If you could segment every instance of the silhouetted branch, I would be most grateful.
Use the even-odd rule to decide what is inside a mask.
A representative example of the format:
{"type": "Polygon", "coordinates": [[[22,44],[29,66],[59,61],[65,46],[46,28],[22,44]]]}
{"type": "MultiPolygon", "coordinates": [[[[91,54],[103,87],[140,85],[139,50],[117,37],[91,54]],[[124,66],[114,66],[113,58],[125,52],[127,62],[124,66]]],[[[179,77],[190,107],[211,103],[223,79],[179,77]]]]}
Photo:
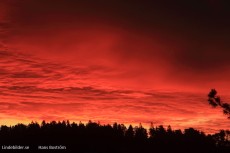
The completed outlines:
{"type": "Polygon", "coordinates": [[[222,103],[222,102],[219,96],[216,96],[217,92],[215,89],[211,89],[210,93],[208,95],[208,100],[206,101],[209,101],[209,104],[212,105],[213,109],[214,108],[219,105],[219,106],[223,108],[223,114],[225,115],[229,115],[228,119],[230,119],[230,105],[226,103],[222,103]]]}

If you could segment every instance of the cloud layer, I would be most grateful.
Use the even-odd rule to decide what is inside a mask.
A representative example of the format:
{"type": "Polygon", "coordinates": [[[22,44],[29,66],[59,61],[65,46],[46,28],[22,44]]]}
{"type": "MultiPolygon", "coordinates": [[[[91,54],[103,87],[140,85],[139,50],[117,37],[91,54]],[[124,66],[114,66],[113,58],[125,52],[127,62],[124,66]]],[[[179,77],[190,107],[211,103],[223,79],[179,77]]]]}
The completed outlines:
{"type": "Polygon", "coordinates": [[[124,88],[118,84],[114,86],[103,85],[104,80],[108,80],[107,76],[115,76],[120,74],[114,70],[105,67],[92,67],[78,64],[74,65],[70,63],[66,63],[49,61],[42,59],[15,52],[5,51],[1,50],[1,90],[0,94],[1,98],[0,105],[2,120],[0,120],[1,124],[15,124],[20,121],[27,122],[34,120],[40,121],[43,120],[60,120],[69,119],[73,121],[81,121],[86,122],[90,119],[96,121],[100,121],[105,124],[109,123],[118,122],[137,125],[141,122],[145,127],[149,127],[151,121],[156,125],[170,125],[175,128],[183,128],[194,127],[207,132],[216,132],[221,128],[226,129],[228,120],[224,120],[220,110],[209,107],[206,98],[206,94],[202,93],[175,91],[131,89],[124,88]]]}
{"type": "Polygon", "coordinates": [[[156,2],[109,2],[101,0],[96,2],[80,1],[56,1],[37,0],[31,1],[25,0],[21,1],[9,0],[0,4],[0,67],[0,106],[2,118],[0,122],[4,124],[11,124],[19,122],[29,122],[33,120],[59,120],[66,119],[86,121],[90,119],[99,120],[105,123],[120,122],[137,124],[141,122],[147,127],[151,121],[155,124],[169,124],[176,128],[196,127],[204,131],[212,132],[227,128],[227,122],[220,109],[213,109],[209,107],[206,98],[210,89],[216,88],[226,102],[229,100],[229,58],[229,22],[228,18],[230,13],[227,9],[230,4],[226,1],[203,1],[191,3],[178,1],[156,2]]]}

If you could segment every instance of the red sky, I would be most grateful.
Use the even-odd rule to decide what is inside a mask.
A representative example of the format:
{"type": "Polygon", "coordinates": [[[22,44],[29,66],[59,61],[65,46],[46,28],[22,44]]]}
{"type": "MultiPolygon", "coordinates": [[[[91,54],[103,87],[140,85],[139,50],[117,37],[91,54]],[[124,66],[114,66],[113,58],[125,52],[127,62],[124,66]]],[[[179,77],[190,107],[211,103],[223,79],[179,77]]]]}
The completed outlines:
{"type": "Polygon", "coordinates": [[[28,123],[32,121],[69,119],[76,122],[80,121],[87,122],[88,120],[99,121],[104,124],[116,122],[120,123],[137,125],[141,122],[147,129],[152,121],[156,125],[170,125],[175,129],[182,129],[192,127],[207,133],[217,132],[221,129],[227,129],[230,121],[222,113],[221,107],[214,109],[209,106],[207,100],[207,95],[212,88],[216,89],[224,102],[230,102],[229,85],[230,49],[229,45],[230,23],[228,19],[230,13],[228,9],[230,3],[225,0],[202,0],[198,2],[172,1],[156,2],[146,1],[142,2],[134,1],[110,1],[100,0],[96,2],[85,1],[55,0],[24,0],[20,1],[12,0],[0,0],[0,116],[0,124],[12,125],[19,122],[28,123]]]}

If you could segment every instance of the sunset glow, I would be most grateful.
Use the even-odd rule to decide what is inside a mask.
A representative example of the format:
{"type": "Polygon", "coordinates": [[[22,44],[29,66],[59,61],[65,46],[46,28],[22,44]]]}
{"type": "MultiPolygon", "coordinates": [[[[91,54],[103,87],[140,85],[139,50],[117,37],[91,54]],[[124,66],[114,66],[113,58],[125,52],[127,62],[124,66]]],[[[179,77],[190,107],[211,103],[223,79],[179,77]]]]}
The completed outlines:
{"type": "Polygon", "coordinates": [[[134,3],[118,2],[108,2],[104,1],[94,2],[61,0],[51,1],[42,0],[24,1],[9,0],[0,3],[0,125],[13,125],[19,123],[27,124],[32,121],[68,120],[78,122],[86,122],[90,120],[104,124],[122,123],[126,125],[132,124],[136,126],[141,122],[144,127],[149,128],[151,121],[155,125],[170,126],[175,129],[184,129],[192,127],[207,133],[214,133],[222,129],[229,129],[229,121],[223,114],[221,109],[214,109],[207,103],[207,95],[214,87],[225,102],[230,103],[229,84],[230,73],[229,20],[225,19],[229,16],[229,11],[220,3],[214,5],[208,1],[197,4],[197,6],[189,5],[185,2],[178,6],[177,2],[170,2],[166,4],[159,2],[134,3]]]}

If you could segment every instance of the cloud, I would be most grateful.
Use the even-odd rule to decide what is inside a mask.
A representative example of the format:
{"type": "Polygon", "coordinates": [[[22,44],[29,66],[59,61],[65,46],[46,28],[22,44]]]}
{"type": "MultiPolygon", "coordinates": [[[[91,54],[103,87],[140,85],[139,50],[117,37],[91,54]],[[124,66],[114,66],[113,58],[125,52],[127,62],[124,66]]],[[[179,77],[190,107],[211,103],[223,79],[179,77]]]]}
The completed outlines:
{"type": "MultiPolygon", "coordinates": [[[[217,5],[210,7],[210,4],[202,2],[195,2],[193,6],[186,2],[144,2],[110,2],[62,1],[58,0],[54,2],[42,0],[30,1],[26,0],[20,1],[10,0],[0,4],[0,32],[3,37],[0,41],[0,88],[2,114],[8,119],[14,117],[18,119],[63,119],[64,116],[73,119],[87,120],[91,118],[105,122],[120,121],[127,123],[137,123],[142,122],[146,124],[151,120],[156,124],[169,124],[181,127],[193,126],[203,129],[207,128],[209,124],[215,126],[220,122],[221,126],[225,127],[225,121],[212,119],[223,117],[220,110],[209,108],[206,100],[207,92],[214,87],[227,99],[229,68],[228,38],[229,34],[227,17],[229,16],[229,12],[225,10],[216,11],[217,5]]],[[[223,8],[222,3],[217,4],[223,8]]]]}
{"type": "Polygon", "coordinates": [[[38,74],[34,72],[29,72],[23,71],[25,72],[15,73],[12,75],[10,76],[13,78],[41,78],[45,77],[45,76],[38,74]]]}
{"type": "MultiPolygon", "coordinates": [[[[215,14],[209,8],[209,4],[195,2],[192,6],[182,1],[180,6],[178,2],[169,2],[167,5],[160,2],[148,2],[141,4],[138,2],[128,3],[123,1],[122,5],[117,2],[104,2],[90,3],[82,1],[75,2],[69,1],[57,1],[54,3],[43,1],[24,1],[22,2],[12,1],[6,4],[10,9],[7,15],[11,25],[10,30],[15,32],[8,40],[10,46],[15,48],[27,54],[29,53],[38,56],[54,61],[67,61],[73,65],[85,65],[85,67],[72,68],[72,75],[64,79],[71,79],[77,75],[80,77],[92,76],[96,76],[94,80],[103,78],[103,82],[109,86],[116,86],[116,84],[137,88],[182,88],[185,90],[193,90],[197,88],[201,90],[210,86],[211,83],[218,87],[218,80],[227,81],[229,74],[221,75],[213,75],[214,72],[220,74],[228,69],[229,48],[227,39],[228,35],[228,31],[222,22],[215,22],[221,14],[224,19],[227,15],[218,12],[216,17],[212,19],[215,14]],[[97,74],[103,72],[103,76],[97,74]],[[210,23],[207,28],[206,22],[210,23]],[[91,66],[96,65],[96,69],[91,66]],[[17,9],[13,6],[17,5],[17,9]]],[[[59,68],[56,66],[47,64],[47,68],[43,68],[44,73],[51,73],[53,68],[59,68]]],[[[55,79],[64,78],[61,73],[57,73],[55,79]]],[[[34,68],[40,66],[34,63],[34,68]]]]}
{"type": "MultiPolygon", "coordinates": [[[[189,92],[158,90],[152,90],[128,88],[122,88],[118,86],[115,88],[106,88],[109,86],[102,86],[101,81],[106,80],[106,76],[112,76],[117,75],[116,70],[101,66],[96,66],[92,67],[83,64],[73,65],[69,63],[62,62],[56,63],[52,61],[43,60],[32,56],[28,59],[24,54],[17,54],[10,52],[3,52],[6,61],[2,62],[2,74],[7,75],[2,80],[1,93],[1,102],[0,106],[2,115],[9,119],[15,118],[19,120],[23,119],[28,121],[35,120],[43,120],[41,119],[51,120],[68,118],[77,121],[88,121],[88,119],[99,120],[104,123],[111,123],[115,121],[136,125],[142,122],[145,127],[149,127],[151,121],[156,125],[170,125],[175,129],[179,128],[183,129],[191,126],[206,131],[207,123],[218,125],[218,120],[211,122],[212,118],[218,117],[223,118],[221,111],[217,109],[213,110],[206,101],[206,94],[195,92],[189,92]],[[31,71],[35,75],[47,77],[24,77],[31,74],[31,71]],[[93,82],[91,78],[100,78],[100,81],[93,82]],[[19,74],[25,75],[22,77],[9,77],[19,74]],[[15,69],[16,64],[19,68],[15,69]]],[[[212,132],[219,130],[217,126],[209,130],[212,132]]],[[[221,127],[225,128],[227,124],[223,123],[221,127]]]]}

